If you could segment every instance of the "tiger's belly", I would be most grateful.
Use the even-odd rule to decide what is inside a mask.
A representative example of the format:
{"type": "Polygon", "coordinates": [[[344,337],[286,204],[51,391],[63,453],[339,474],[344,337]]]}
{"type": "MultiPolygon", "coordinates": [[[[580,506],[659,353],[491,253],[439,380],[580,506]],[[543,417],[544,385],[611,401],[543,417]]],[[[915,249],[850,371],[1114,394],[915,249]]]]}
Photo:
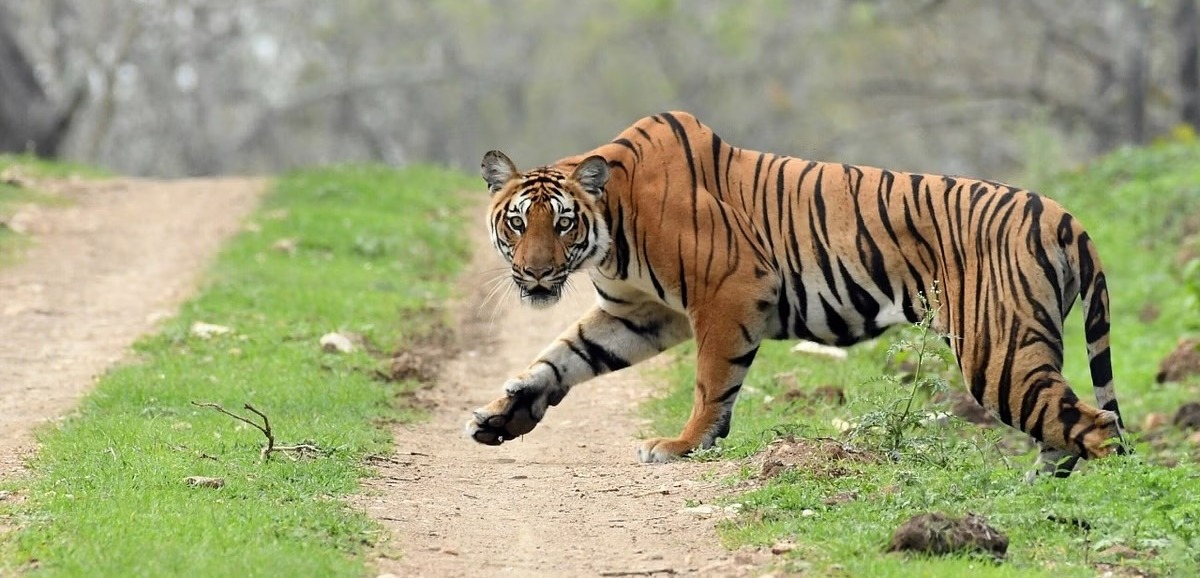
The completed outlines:
{"type": "Polygon", "coordinates": [[[881,289],[868,283],[847,282],[835,287],[816,279],[802,279],[797,275],[783,285],[773,319],[768,321],[767,336],[776,339],[803,339],[828,345],[847,346],[878,336],[891,326],[918,321],[921,317],[921,309],[898,282],[894,288],[881,289]]]}

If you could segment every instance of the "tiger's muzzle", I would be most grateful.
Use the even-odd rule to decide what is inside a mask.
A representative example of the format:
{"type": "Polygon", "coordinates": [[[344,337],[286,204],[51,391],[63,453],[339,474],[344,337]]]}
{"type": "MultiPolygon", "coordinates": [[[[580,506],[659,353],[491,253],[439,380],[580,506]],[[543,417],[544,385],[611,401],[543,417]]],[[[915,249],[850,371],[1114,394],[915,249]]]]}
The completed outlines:
{"type": "Polygon", "coordinates": [[[557,270],[553,267],[546,266],[544,267],[513,267],[513,279],[520,292],[522,302],[536,308],[544,308],[554,305],[560,299],[563,287],[569,272],[564,268],[557,270]]]}

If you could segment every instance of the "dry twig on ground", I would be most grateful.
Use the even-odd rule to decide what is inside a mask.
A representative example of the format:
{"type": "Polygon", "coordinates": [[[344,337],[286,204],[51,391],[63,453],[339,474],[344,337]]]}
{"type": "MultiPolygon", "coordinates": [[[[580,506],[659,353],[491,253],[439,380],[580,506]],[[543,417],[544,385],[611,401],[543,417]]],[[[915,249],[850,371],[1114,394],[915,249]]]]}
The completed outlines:
{"type": "Polygon", "coordinates": [[[201,402],[191,401],[194,406],[210,408],[252,426],[262,432],[267,439],[267,443],[260,452],[261,461],[268,461],[272,452],[284,452],[295,459],[293,454],[302,455],[309,453],[318,453],[322,450],[314,444],[300,444],[288,446],[276,446],[274,436],[267,416],[248,403],[244,404],[244,408],[260,417],[263,422],[261,426],[253,421],[229,411],[218,404],[210,402],[201,402]]]}

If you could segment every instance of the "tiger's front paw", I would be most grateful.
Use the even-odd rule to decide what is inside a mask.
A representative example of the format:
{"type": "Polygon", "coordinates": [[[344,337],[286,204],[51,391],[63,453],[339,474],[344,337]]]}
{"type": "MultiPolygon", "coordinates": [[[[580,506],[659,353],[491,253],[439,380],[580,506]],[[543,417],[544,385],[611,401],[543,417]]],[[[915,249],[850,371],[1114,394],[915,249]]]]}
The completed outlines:
{"type": "Polygon", "coordinates": [[[645,441],[639,449],[638,454],[640,461],[644,463],[664,463],[684,457],[699,446],[699,444],[680,438],[653,438],[645,441]]]}
{"type": "Polygon", "coordinates": [[[506,395],[474,411],[473,418],[466,424],[466,433],[477,442],[486,445],[498,445],[532,431],[544,416],[548,406],[557,404],[565,394],[560,388],[542,388],[527,386],[518,382],[511,382],[506,387],[506,395]]]}

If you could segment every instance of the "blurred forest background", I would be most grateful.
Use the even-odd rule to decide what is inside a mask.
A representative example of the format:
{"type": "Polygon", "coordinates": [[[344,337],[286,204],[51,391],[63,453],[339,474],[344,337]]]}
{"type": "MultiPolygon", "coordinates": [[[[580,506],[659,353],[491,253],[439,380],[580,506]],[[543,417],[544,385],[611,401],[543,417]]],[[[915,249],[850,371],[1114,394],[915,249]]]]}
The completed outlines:
{"type": "Polygon", "coordinates": [[[732,144],[797,156],[1003,179],[1058,170],[1125,143],[1140,143],[1200,125],[1197,0],[746,0],[621,0],[613,2],[550,0],[4,0],[0,7],[0,151],[30,150],[132,174],[164,176],[275,172],[297,166],[344,161],[431,162],[474,170],[483,151],[500,147],[525,168],[598,146],[641,117],[672,108],[693,111],[732,144]]]}

